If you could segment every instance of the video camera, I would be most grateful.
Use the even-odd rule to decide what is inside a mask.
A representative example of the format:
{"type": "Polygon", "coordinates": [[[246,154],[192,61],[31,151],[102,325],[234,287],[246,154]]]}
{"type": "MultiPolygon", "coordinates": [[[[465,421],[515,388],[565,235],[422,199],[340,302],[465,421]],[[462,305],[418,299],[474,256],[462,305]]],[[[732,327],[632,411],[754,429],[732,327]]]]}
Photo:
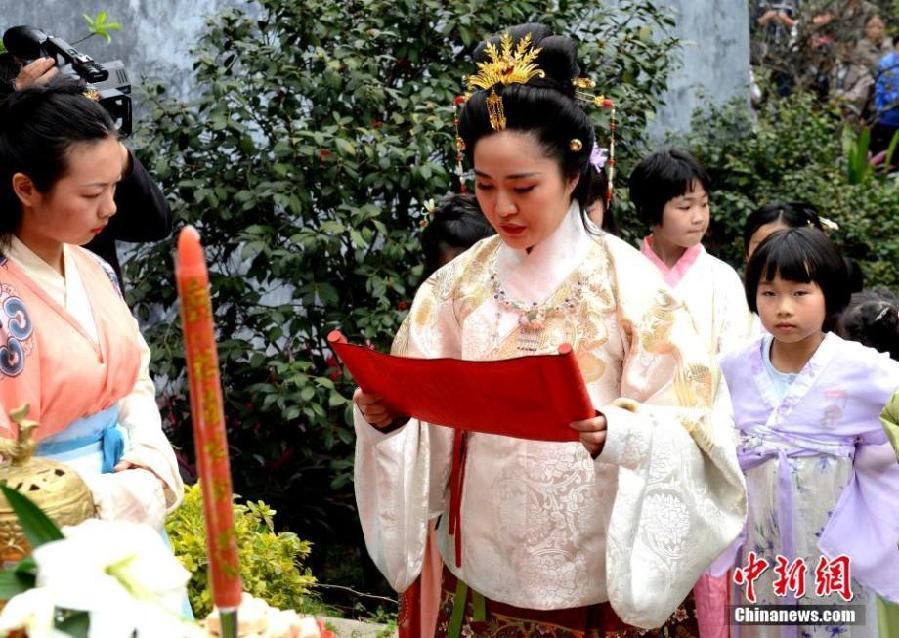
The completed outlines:
{"type": "Polygon", "coordinates": [[[53,57],[59,65],[59,57],[64,61],[60,68],[61,72],[81,78],[87,83],[88,89],[96,91],[99,97],[99,102],[109,113],[116,125],[120,134],[127,137],[132,130],[131,82],[122,62],[118,60],[105,63],[97,63],[89,56],[79,51],[62,39],[48,34],[38,28],[25,25],[9,28],[3,35],[3,43],[7,51],[24,63],[43,57],[53,57]]]}

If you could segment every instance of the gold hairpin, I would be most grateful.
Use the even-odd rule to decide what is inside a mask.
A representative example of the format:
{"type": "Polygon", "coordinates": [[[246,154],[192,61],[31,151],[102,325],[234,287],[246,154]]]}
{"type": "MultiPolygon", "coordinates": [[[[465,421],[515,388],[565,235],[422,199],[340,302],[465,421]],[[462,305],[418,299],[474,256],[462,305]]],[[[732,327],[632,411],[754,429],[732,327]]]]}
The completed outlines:
{"type": "Polygon", "coordinates": [[[499,50],[494,43],[489,43],[485,49],[488,60],[477,64],[478,73],[467,78],[468,89],[476,89],[491,90],[487,100],[488,113],[493,130],[500,131],[506,128],[506,120],[501,96],[495,90],[497,85],[526,84],[532,79],[545,77],[545,73],[534,62],[542,49],[532,46],[532,36],[530,32],[513,47],[513,40],[508,32],[501,36],[499,50]]]}

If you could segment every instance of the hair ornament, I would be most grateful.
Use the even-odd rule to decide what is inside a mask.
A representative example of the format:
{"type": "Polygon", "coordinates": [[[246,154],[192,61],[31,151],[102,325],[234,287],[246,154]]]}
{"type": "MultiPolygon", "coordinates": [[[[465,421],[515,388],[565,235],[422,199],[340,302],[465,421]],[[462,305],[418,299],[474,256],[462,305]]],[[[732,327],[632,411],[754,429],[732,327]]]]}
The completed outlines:
{"type": "Polygon", "coordinates": [[[597,172],[602,171],[609,159],[609,149],[599,148],[595,143],[589,157],[589,162],[597,172]]]}
{"type": "Polygon", "coordinates": [[[839,231],[839,225],[830,219],[819,215],[819,220],[823,228],[828,232],[835,232],[839,231]]]}
{"type": "Polygon", "coordinates": [[[581,140],[577,138],[573,138],[569,143],[570,150],[574,152],[578,152],[582,150],[583,144],[581,140]]]}
{"type": "Polygon", "coordinates": [[[497,85],[527,84],[531,79],[545,77],[545,72],[534,62],[542,49],[532,46],[532,34],[528,34],[514,46],[511,35],[507,32],[501,36],[499,50],[494,43],[488,43],[485,50],[488,60],[477,64],[478,73],[467,78],[468,89],[490,90],[490,94],[487,98],[487,107],[491,126],[494,131],[505,130],[506,122],[501,95],[497,94],[495,90],[497,85]]]}
{"type": "Polygon", "coordinates": [[[876,317],[874,317],[874,323],[876,323],[888,315],[893,308],[887,304],[880,312],[878,312],[876,317]]]}
{"type": "Polygon", "coordinates": [[[464,173],[462,161],[464,152],[466,148],[464,142],[460,136],[458,130],[459,121],[458,116],[458,110],[460,106],[464,105],[469,96],[458,95],[454,98],[453,105],[453,123],[455,131],[455,158],[456,164],[455,169],[455,173],[459,182],[459,188],[460,192],[468,192],[464,180],[464,173]]]}
{"type": "Polygon", "coordinates": [[[586,77],[577,77],[572,79],[572,83],[576,89],[575,98],[582,104],[610,110],[609,129],[609,144],[608,149],[599,166],[600,156],[593,154],[598,152],[595,146],[592,152],[590,160],[597,171],[602,170],[603,167],[608,166],[608,189],[605,203],[607,207],[611,204],[613,195],[616,160],[615,155],[615,142],[617,127],[617,117],[616,106],[613,100],[603,95],[597,95],[588,92],[596,87],[596,82],[586,77]]]}
{"type": "Polygon", "coordinates": [[[434,198],[430,198],[423,202],[423,208],[425,213],[419,221],[419,226],[423,229],[427,227],[434,215],[437,205],[434,198]]]}

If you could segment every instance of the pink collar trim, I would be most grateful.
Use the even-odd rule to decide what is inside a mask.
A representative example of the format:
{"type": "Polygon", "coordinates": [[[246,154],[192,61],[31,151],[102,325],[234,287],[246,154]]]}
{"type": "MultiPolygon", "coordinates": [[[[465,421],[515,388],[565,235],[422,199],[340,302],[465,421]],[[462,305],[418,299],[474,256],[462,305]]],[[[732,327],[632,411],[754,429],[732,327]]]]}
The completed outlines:
{"type": "Polygon", "coordinates": [[[649,259],[660,271],[663,275],[665,281],[669,286],[674,287],[678,284],[704,251],[704,248],[701,243],[687,249],[673,267],[669,269],[656,253],[652,250],[653,239],[653,235],[648,235],[644,239],[640,247],[641,253],[649,259]]]}

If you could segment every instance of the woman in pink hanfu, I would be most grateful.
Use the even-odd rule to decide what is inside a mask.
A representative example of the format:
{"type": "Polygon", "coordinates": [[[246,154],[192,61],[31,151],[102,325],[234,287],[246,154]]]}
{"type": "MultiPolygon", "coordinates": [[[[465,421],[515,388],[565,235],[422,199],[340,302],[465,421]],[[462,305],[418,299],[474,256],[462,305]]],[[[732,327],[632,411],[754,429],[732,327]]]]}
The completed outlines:
{"type": "Polygon", "coordinates": [[[147,523],[161,530],[164,518],[182,499],[183,488],[174,453],[163,432],[149,369],[150,352],[121,294],[111,268],[81,246],[102,230],[115,211],[113,195],[123,170],[123,154],[113,123],[101,105],[83,95],[84,87],[76,81],[56,79],[46,85],[32,87],[8,96],[0,108],[0,297],[0,430],[3,436],[15,436],[17,426],[8,419],[7,411],[29,404],[28,418],[40,423],[33,436],[40,443],[36,454],[55,458],[73,467],[90,487],[101,518],[147,523]]]}

